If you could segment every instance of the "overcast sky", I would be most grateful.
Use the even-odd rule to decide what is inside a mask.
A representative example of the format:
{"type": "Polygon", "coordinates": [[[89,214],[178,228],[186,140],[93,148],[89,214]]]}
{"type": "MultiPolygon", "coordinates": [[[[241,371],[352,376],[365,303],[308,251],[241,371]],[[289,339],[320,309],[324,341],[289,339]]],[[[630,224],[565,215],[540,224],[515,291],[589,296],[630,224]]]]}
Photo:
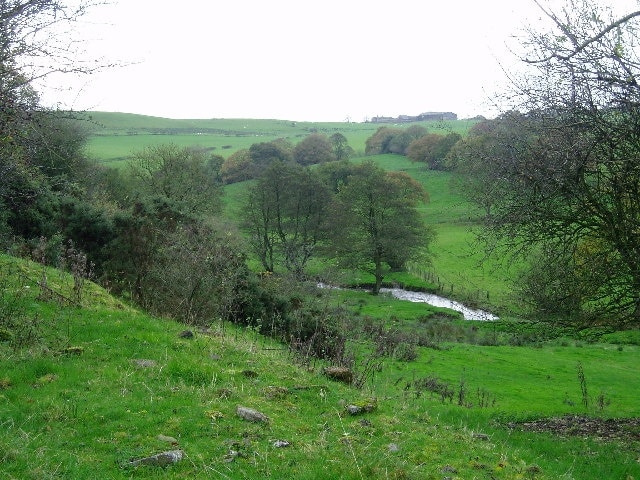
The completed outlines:
{"type": "Polygon", "coordinates": [[[304,121],[359,121],[379,115],[417,114],[428,111],[454,111],[461,119],[479,114],[496,115],[490,98],[506,83],[503,68],[513,69],[517,63],[508,49],[518,43],[512,36],[521,34],[525,25],[539,23],[542,15],[531,0],[443,0],[326,0],[319,2],[291,0],[114,0],[112,5],[98,7],[86,19],[82,32],[87,57],[118,62],[123,65],[74,81],[64,78],[65,90],[43,89],[43,101],[66,108],[127,112],[175,118],[272,118],[304,121]]]}

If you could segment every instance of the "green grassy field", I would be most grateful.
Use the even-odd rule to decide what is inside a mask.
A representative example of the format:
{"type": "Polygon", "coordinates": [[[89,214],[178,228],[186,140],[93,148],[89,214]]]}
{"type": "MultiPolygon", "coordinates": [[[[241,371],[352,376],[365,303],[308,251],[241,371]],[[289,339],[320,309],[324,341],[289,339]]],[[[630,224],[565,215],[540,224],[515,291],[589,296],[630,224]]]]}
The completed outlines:
{"type": "MultiPolygon", "coordinates": [[[[489,307],[506,320],[498,322],[464,322],[431,307],[353,291],[324,290],[304,300],[349,308],[346,328],[355,334],[349,344],[357,354],[355,370],[365,372],[373,346],[360,332],[367,322],[379,322],[389,330],[416,336],[428,330],[435,340],[430,347],[417,347],[412,362],[397,356],[378,358],[361,390],[330,380],[322,373],[325,363],[295,356],[285,346],[251,331],[216,322],[190,339],[178,335],[189,326],[149,316],[118,301],[93,284],[87,284],[80,307],[42,297],[38,284],[43,267],[0,255],[0,470],[3,479],[120,478],[481,479],[640,479],[640,406],[638,402],[640,343],[638,332],[574,331],[549,325],[513,321],[511,315],[517,308],[508,289],[514,272],[496,263],[481,263],[483,252],[471,232],[479,213],[454,190],[451,173],[430,171],[398,155],[367,156],[389,170],[405,171],[424,185],[431,201],[420,209],[426,221],[436,229],[432,265],[412,265],[409,272],[441,287],[442,293],[489,307]],[[184,451],[184,460],[166,468],[129,465],[130,460],[178,448],[184,451]],[[236,415],[238,405],[257,409],[269,417],[269,423],[248,423],[236,415]],[[370,402],[375,398],[376,410],[352,417],[345,406],[370,402]],[[10,318],[21,318],[17,336],[2,328],[10,318]],[[20,346],[16,340],[25,336],[32,340],[20,346]],[[278,439],[289,443],[289,447],[276,448],[278,439]]],[[[95,114],[96,127],[88,149],[93,157],[113,165],[152,142],[202,146],[222,154],[281,136],[295,141],[315,129],[343,132],[357,151],[379,125],[365,124],[310,124],[271,120],[171,120],[122,114],[95,114]]],[[[248,184],[242,183],[225,187],[225,215],[235,220],[248,184]]],[[[56,270],[47,270],[48,286],[69,298],[74,280],[56,270]]],[[[462,129],[469,127],[457,122],[445,128],[462,129]]],[[[405,273],[394,279],[401,283],[411,276],[405,273]]]]}
{"type": "MultiPolygon", "coordinates": [[[[359,154],[363,154],[366,140],[383,124],[363,123],[315,122],[302,122],[278,120],[234,119],[180,120],[121,113],[91,112],[87,122],[82,122],[90,135],[88,152],[91,157],[102,163],[116,165],[124,161],[135,151],[141,150],[146,146],[164,143],[174,143],[181,146],[196,146],[210,150],[225,157],[240,149],[249,148],[253,143],[270,141],[279,138],[284,138],[295,144],[307,135],[314,132],[323,133],[329,136],[335,133],[342,133],[348,140],[351,147],[359,154]]],[[[446,133],[453,131],[464,133],[474,121],[419,122],[433,133],[446,133]]]]}
{"type": "MultiPolygon", "coordinates": [[[[639,478],[637,457],[638,427],[627,427],[636,440],[599,440],[590,436],[530,432],[513,425],[517,422],[551,416],[588,414],[605,418],[640,415],[636,394],[640,384],[636,369],[640,356],[639,347],[602,344],[550,343],[538,347],[489,347],[454,343],[437,350],[422,348],[413,363],[387,359],[360,391],[322,376],[322,363],[298,364],[286,347],[249,331],[215,323],[192,338],[179,337],[187,326],[150,317],[120,303],[91,283],[85,289],[81,308],[39,298],[40,266],[2,256],[0,260],[3,276],[2,301],[19,300],[15,312],[40,323],[41,339],[34,345],[17,348],[12,342],[0,341],[0,471],[7,479],[88,478],[178,478],[439,479],[443,478],[548,479],[639,478]],[[168,467],[129,466],[131,460],[178,448],[184,451],[184,460],[168,467]],[[412,387],[414,381],[428,377],[449,385],[456,393],[452,401],[442,401],[440,395],[412,387]],[[268,423],[249,423],[235,415],[238,405],[256,409],[269,417],[268,423]],[[348,415],[346,405],[371,403],[375,397],[376,410],[356,416],[348,415]],[[580,364],[589,393],[586,408],[577,369],[580,364]],[[289,447],[274,447],[277,440],[287,441],[289,447]],[[461,388],[464,392],[463,406],[457,405],[461,388]]],[[[47,269],[49,287],[66,296],[71,296],[72,278],[47,269]]]]}

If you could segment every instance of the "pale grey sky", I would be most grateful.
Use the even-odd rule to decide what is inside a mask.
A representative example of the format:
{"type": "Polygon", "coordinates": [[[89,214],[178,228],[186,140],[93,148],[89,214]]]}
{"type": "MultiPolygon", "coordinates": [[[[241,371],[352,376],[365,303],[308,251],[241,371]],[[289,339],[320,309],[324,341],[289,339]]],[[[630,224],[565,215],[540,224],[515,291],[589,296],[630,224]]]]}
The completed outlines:
{"type": "Polygon", "coordinates": [[[43,101],[66,108],[127,112],[175,118],[273,118],[304,121],[358,121],[377,115],[417,114],[426,111],[453,111],[463,118],[478,114],[491,115],[497,113],[490,99],[506,82],[502,68],[515,69],[514,55],[508,49],[518,42],[510,37],[521,33],[524,26],[540,21],[541,15],[532,0],[450,0],[434,2],[423,0],[326,0],[319,2],[290,0],[121,0],[94,10],[81,30],[87,57],[116,61],[129,66],[115,67],[79,80],[49,78],[48,87],[61,81],[68,89],[43,89],[43,101]]]}

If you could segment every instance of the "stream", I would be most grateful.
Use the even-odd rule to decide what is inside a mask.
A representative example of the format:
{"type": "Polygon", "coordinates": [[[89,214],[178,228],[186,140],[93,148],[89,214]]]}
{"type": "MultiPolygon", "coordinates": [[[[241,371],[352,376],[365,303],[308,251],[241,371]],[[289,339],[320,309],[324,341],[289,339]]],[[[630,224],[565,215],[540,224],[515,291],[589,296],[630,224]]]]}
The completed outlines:
{"type": "MultiPolygon", "coordinates": [[[[444,297],[433,294],[422,292],[409,291],[401,288],[381,288],[379,293],[389,294],[397,299],[418,303],[426,303],[433,306],[447,308],[462,313],[464,319],[474,321],[492,321],[500,318],[486,311],[476,309],[472,309],[460,303],[444,297]]],[[[325,284],[320,282],[316,285],[320,288],[341,288],[325,284]]]]}
{"type": "Polygon", "coordinates": [[[482,321],[488,321],[497,320],[498,317],[486,311],[472,309],[456,301],[430,293],[409,291],[399,288],[381,288],[379,292],[391,294],[395,298],[412,302],[421,303],[426,303],[433,306],[447,308],[462,313],[465,320],[482,321]]]}

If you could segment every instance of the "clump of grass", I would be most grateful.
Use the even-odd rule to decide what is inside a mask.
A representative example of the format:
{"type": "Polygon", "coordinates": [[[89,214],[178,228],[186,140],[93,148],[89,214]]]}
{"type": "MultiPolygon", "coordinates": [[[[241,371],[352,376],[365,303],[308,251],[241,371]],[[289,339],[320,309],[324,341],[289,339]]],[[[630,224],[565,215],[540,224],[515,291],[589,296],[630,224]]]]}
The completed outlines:
{"type": "Polygon", "coordinates": [[[585,376],[583,367],[581,362],[578,362],[576,368],[577,370],[577,374],[580,386],[582,398],[582,403],[585,408],[588,408],[589,404],[589,400],[587,386],[586,378],[585,376]]]}

